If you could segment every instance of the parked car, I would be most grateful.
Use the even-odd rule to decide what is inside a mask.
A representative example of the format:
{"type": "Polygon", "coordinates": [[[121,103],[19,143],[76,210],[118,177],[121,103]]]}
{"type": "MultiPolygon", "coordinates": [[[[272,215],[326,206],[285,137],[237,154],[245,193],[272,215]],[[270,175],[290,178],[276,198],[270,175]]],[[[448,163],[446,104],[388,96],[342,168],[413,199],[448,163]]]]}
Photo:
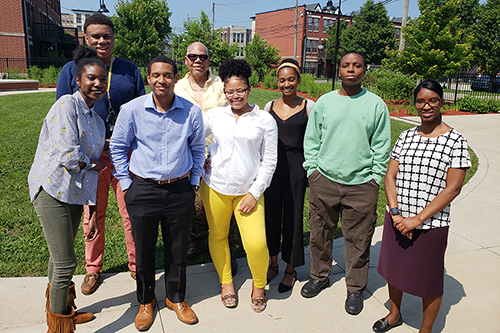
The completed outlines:
{"type": "MultiPolygon", "coordinates": [[[[485,74],[478,74],[471,84],[471,90],[476,91],[490,91],[490,76],[485,74]]],[[[500,75],[497,75],[493,82],[492,92],[500,92],[500,75]]]]}

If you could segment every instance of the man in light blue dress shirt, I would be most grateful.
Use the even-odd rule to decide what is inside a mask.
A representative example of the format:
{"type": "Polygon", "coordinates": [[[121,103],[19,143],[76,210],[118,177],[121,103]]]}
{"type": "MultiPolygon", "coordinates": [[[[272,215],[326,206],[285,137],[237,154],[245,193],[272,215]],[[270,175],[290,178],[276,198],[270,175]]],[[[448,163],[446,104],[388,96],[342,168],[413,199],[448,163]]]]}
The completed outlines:
{"type": "Polygon", "coordinates": [[[205,140],[202,114],[199,107],[174,94],[174,87],[179,77],[175,63],[169,57],[159,56],[151,61],[148,67],[148,81],[151,87],[152,93],[137,98],[122,106],[116,122],[110,145],[111,160],[115,167],[115,175],[125,193],[125,200],[132,224],[132,232],[136,246],[137,284],[137,296],[140,306],[135,321],[136,328],[141,331],[149,329],[153,322],[153,312],[156,302],[155,291],[155,251],[158,234],[158,223],[160,221],[164,245],[166,300],[166,307],[175,311],[180,321],[189,324],[197,323],[198,319],[193,311],[185,302],[187,251],[188,234],[194,208],[195,192],[198,188],[203,171],[203,165],[205,158],[205,140]],[[131,154],[129,163],[126,156],[130,147],[131,154]]]}

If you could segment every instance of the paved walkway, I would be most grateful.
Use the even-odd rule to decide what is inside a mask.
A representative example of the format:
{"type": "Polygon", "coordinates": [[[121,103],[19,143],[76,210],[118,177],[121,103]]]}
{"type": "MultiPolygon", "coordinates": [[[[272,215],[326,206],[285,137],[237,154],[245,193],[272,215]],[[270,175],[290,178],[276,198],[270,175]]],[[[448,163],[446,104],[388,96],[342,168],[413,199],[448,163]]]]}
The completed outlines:
{"type": "MultiPolygon", "coordinates": [[[[165,294],[162,272],[158,272],[157,295],[158,303],[154,324],[148,332],[371,332],[372,323],[387,314],[388,298],[385,280],[376,272],[382,229],[378,227],[374,236],[368,289],[365,293],[365,309],[357,316],[349,316],[344,310],[344,302],[346,295],[344,276],[345,265],[343,239],[337,239],[334,244],[334,258],[337,263],[332,269],[331,286],[312,299],[305,299],[300,296],[300,288],[308,281],[309,263],[298,269],[298,281],[291,293],[278,294],[277,287],[285,265],[280,266],[280,275],[267,287],[268,307],[262,314],[254,314],[250,307],[251,278],[245,259],[239,259],[239,271],[235,278],[240,304],[236,309],[225,309],[220,302],[218,278],[212,263],[188,267],[187,301],[198,315],[200,322],[192,327],[177,321],[174,313],[166,309],[163,301],[165,294]]],[[[500,217],[500,114],[490,115],[448,116],[443,120],[465,135],[481,161],[478,171],[453,204],[451,229],[446,259],[445,292],[441,310],[434,326],[434,332],[500,332],[500,319],[498,307],[500,303],[500,217]]],[[[77,326],[77,332],[135,332],[134,319],[138,306],[135,295],[135,283],[127,273],[103,274],[104,282],[92,296],[83,296],[78,290],[76,302],[81,310],[94,312],[97,318],[91,322],[77,326]]],[[[47,281],[45,277],[30,278],[0,278],[0,328],[6,332],[46,332],[44,293],[47,281]]],[[[405,294],[402,308],[405,324],[390,332],[417,332],[422,318],[420,299],[405,294]]],[[[73,277],[78,287],[84,276],[73,277]]],[[[408,122],[416,118],[406,118],[408,122]]]]}
{"type": "Polygon", "coordinates": [[[56,88],[39,88],[36,90],[14,90],[0,91],[0,96],[16,94],[34,93],[49,92],[55,92],[56,90],[56,88]]]}

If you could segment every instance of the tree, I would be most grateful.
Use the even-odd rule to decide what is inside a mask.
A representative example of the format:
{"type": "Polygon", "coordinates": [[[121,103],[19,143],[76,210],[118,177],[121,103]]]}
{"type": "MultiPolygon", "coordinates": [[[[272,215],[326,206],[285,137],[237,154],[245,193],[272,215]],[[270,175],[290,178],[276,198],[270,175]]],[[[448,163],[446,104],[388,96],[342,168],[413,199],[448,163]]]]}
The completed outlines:
{"type": "Polygon", "coordinates": [[[210,57],[210,65],[213,67],[217,67],[223,62],[228,59],[234,58],[238,49],[238,45],[230,45],[226,42],[222,42],[221,33],[222,29],[216,29],[212,34],[212,26],[206,13],[202,10],[200,14],[200,18],[195,20],[184,21],[184,33],[174,38],[172,46],[176,59],[183,59],[186,54],[187,48],[192,42],[201,42],[208,48],[210,57]]]}
{"type": "MultiPolygon", "coordinates": [[[[390,51],[391,59],[383,62],[388,66],[402,71],[409,74],[416,74],[427,79],[436,79],[440,76],[447,76],[469,67],[472,58],[470,38],[461,22],[463,18],[458,15],[465,15],[463,4],[466,0],[419,0],[419,7],[421,16],[411,21],[403,31],[405,38],[405,49],[399,53],[398,50],[390,51]]],[[[466,15],[474,15],[472,12],[466,15]]]]}
{"type": "MultiPolygon", "coordinates": [[[[334,55],[336,36],[337,24],[328,27],[327,31],[328,37],[324,42],[326,53],[329,59],[333,59],[334,55]]],[[[343,31],[347,28],[348,24],[346,21],[341,20],[339,30],[339,41],[337,53],[337,63],[340,61],[341,55],[343,52],[341,38],[343,31]]]]}
{"type": "Polygon", "coordinates": [[[478,19],[472,30],[473,34],[472,49],[474,57],[475,63],[480,66],[481,71],[489,75],[490,77],[490,91],[492,91],[495,77],[500,71],[500,0],[488,0],[487,3],[480,6],[479,11],[478,19]]]}
{"type": "MultiPolygon", "coordinates": [[[[354,15],[352,24],[345,29],[342,33],[340,40],[342,47],[345,52],[352,50],[356,50],[364,55],[368,64],[381,64],[382,60],[387,57],[386,50],[396,48],[395,30],[384,6],[381,2],[374,4],[374,0],[367,0],[360,9],[359,15],[354,15]]],[[[332,40],[335,41],[334,35],[332,40]]]]}
{"type": "Polygon", "coordinates": [[[116,38],[113,53],[120,57],[131,60],[140,60],[146,63],[154,57],[165,53],[165,45],[166,37],[171,33],[171,29],[169,19],[171,15],[168,8],[166,0],[119,0],[116,5],[116,14],[112,18],[115,29],[115,34],[116,38]]]}
{"type": "Polygon", "coordinates": [[[262,79],[264,74],[276,67],[280,60],[280,51],[276,47],[267,44],[267,40],[261,39],[259,34],[255,34],[251,42],[247,46],[244,51],[245,55],[245,59],[249,64],[255,72],[256,71],[259,75],[259,81],[262,79]]]}

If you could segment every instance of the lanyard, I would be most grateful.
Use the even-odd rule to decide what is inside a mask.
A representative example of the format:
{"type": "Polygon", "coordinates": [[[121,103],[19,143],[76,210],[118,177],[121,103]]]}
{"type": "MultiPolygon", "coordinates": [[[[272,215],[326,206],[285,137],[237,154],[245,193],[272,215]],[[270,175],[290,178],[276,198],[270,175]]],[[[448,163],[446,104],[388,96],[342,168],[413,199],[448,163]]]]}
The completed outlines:
{"type": "Polygon", "coordinates": [[[108,75],[108,81],[107,90],[108,98],[108,102],[110,102],[110,89],[111,81],[112,69],[114,58],[113,56],[110,63],[110,65],[108,75]]]}

